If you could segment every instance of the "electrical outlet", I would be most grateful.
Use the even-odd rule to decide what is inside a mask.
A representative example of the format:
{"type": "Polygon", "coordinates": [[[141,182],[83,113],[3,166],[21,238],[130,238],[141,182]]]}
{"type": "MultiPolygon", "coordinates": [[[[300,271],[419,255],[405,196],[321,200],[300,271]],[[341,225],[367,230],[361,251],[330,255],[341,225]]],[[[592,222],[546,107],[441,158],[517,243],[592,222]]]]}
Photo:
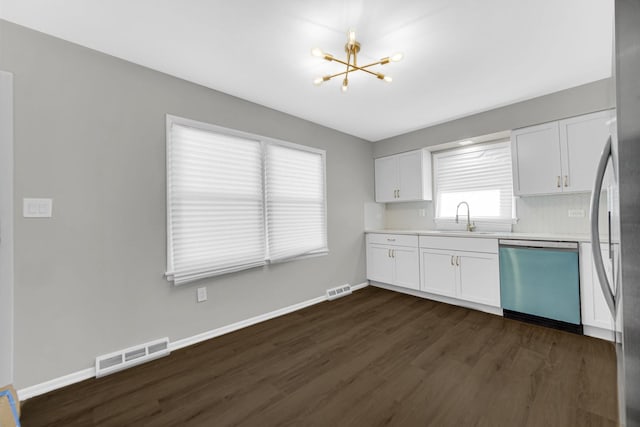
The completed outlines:
{"type": "Polygon", "coordinates": [[[197,301],[198,303],[203,302],[207,300],[207,288],[205,287],[200,287],[202,288],[197,288],[197,301]]]}
{"type": "Polygon", "coordinates": [[[568,217],[577,218],[583,218],[585,217],[585,213],[584,209],[569,209],[568,212],[568,217]]]}

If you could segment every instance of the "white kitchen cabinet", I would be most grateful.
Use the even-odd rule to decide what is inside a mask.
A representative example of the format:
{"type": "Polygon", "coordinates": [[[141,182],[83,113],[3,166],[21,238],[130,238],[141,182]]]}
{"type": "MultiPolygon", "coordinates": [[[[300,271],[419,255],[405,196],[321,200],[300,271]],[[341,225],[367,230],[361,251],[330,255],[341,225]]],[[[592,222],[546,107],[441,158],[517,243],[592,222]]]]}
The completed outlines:
{"type": "Polygon", "coordinates": [[[562,192],[561,181],[561,153],[559,141],[558,121],[527,128],[515,130],[511,133],[511,147],[512,153],[514,194],[519,195],[525,195],[544,194],[562,192]]]}
{"type": "Polygon", "coordinates": [[[422,270],[421,290],[427,292],[446,296],[457,297],[456,286],[458,279],[458,272],[454,260],[454,255],[447,251],[441,251],[433,249],[421,249],[420,252],[421,272],[422,270]]]}
{"type": "Polygon", "coordinates": [[[612,109],[512,131],[511,135],[514,194],[522,196],[530,195],[578,192],[587,192],[591,190],[595,177],[595,171],[600,154],[609,135],[608,121],[615,115],[612,109]]]}
{"type": "Polygon", "coordinates": [[[591,191],[594,184],[596,169],[605,143],[610,135],[609,128],[609,122],[613,117],[614,113],[609,110],[558,121],[559,122],[560,140],[561,144],[563,164],[563,190],[575,192],[586,192],[591,191]]]}
{"type": "Polygon", "coordinates": [[[432,196],[431,181],[431,155],[427,150],[423,149],[375,159],[375,194],[376,202],[382,203],[427,200],[431,200],[432,196]]]}
{"type": "MultiPolygon", "coordinates": [[[[580,243],[580,280],[581,302],[581,310],[582,322],[585,327],[585,334],[613,340],[613,333],[615,326],[613,318],[606,303],[595,268],[593,260],[591,243],[580,243]]],[[[608,277],[612,278],[611,269],[611,265],[608,261],[608,249],[607,245],[601,245],[601,250],[605,264],[605,269],[608,277]]]]}
{"type": "Polygon", "coordinates": [[[394,279],[394,270],[395,268],[393,260],[391,257],[391,251],[390,246],[373,244],[368,243],[366,250],[367,276],[368,279],[385,283],[393,283],[394,279]]]}
{"type": "Polygon", "coordinates": [[[418,236],[383,234],[367,234],[366,256],[367,268],[367,279],[374,281],[417,290],[420,286],[418,242],[418,236]]]}
{"type": "Polygon", "coordinates": [[[471,301],[493,306],[500,306],[499,269],[498,254],[470,253],[464,253],[458,256],[457,262],[459,269],[459,298],[464,300],[471,301]]]}
{"type": "Polygon", "coordinates": [[[421,291],[496,307],[500,307],[500,295],[498,249],[497,239],[465,238],[420,237],[420,251],[421,291]]]}

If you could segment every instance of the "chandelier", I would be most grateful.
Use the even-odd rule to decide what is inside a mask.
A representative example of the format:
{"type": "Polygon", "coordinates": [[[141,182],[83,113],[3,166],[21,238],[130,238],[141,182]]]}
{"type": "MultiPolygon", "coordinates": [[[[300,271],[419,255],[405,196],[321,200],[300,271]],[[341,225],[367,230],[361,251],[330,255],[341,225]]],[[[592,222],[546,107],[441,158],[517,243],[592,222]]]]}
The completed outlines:
{"type": "Polygon", "coordinates": [[[384,65],[390,62],[395,62],[400,61],[403,57],[403,53],[397,53],[389,57],[383,58],[376,62],[361,66],[357,65],[357,56],[362,45],[356,41],[354,30],[348,31],[348,38],[344,48],[347,55],[346,61],[341,60],[328,53],[323,52],[320,48],[313,48],[311,52],[313,56],[320,57],[330,62],[333,61],[342,64],[346,67],[345,71],[331,75],[319,77],[314,80],[314,84],[318,86],[327,81],[335,77],[344,76],[341,87],[342,93],[348,90],[349,79],[348,81],[349,74],[358,71],[362,71],[378,78],[386,82],[391,82],[392,78],[387,75],[369,70],[370,67],[377,65],[384,65]]]}

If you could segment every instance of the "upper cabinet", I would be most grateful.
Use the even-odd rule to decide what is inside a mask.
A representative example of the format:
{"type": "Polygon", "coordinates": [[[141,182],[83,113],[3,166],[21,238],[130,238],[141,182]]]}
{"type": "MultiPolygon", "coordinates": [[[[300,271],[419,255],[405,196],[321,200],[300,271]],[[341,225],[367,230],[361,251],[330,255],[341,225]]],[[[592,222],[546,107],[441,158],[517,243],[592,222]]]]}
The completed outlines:
{"type": "Polygon", "coordinates": [[[531,195],[591,191],[595,178],[595,172],[601,152],[609,135],[609,122],[616,112],[608,110],[512,131],[511,136],[512,150],[514,194],[522,196],[531,195]]]}
{"type": "Polygon", "coordinates": [[[431,175],[431,156],[429,151],[423,149],[375,159],[375,186],[376,202],[382,203],[427,200],[431,200],[432,196],[431,175]]]}

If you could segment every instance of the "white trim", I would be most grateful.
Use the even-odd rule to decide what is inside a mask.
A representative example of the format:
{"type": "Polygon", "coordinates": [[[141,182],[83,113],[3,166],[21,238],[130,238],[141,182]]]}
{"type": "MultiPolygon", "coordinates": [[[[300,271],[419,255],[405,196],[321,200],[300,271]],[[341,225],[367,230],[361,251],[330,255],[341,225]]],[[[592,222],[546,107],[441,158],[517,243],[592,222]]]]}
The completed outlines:
{"type": "Polygon", "coordinates": [[[368,281],[367,282],[363,282],[363,283],[351,286],[352,291],[354,291],[362,289],[370,285],[368,281]]]}
{"type": "Polygon", "coordinates": [[[211,330],[189,337],[169,343],[169,349],[173,351],[211,339],[268,320],[320,303],[327,300],[326,296],[321,296],[277,310],[237,322],[211,330]]]}
{"type": "Polygon", "coordinates": [[[60,377],[38,384],[21,389],[17,391],[19,400],[23,401],[27,399],[53,391],[57,389],[95,377],[95,366],[60,377]]]}
{"type": "Polygon", "coordinates": [[[608,329],[587,325],[583,324],[583,335],[593,337],[608,341],[615,342],[615,335],[614,331],[608,329]]]}
{"type": "Polygon", "coordinates": [[[416,290],[372,281],[371,280],[369,285],[414,296],[463,307],[485,312],[491,314],[503,316],[503,312],[502,308],[482,304],[463,300],[439,295],[416,290]]]}
{"type": "Polygon", "coordinates": [[[14,375],[14,285],[14,232],[13,199],[14,195],[13,184],[13,148],[14,144],[13,121],[13,74],[5,71],[0,71],[0,144],[0,329],[0,386],[13,383],[14,375]]]}
{"type": "MultiPolygon", "coordinates": [[[[294,312],[319,303],[327,301],[326,295],[311,299],[270,312],[237,322],[192,336],[169,343],[168,350],[173,351],[178,350],[243,328],[294,312]]],[[[21,401],[56,390],[57,389],[95,377],[96,373],[95,367],[89,368],[18,390],[18,396],[21,401]]],[[[352,292],[368,286],[368,281],[360,284],[352,286],[352,292]]]]}

